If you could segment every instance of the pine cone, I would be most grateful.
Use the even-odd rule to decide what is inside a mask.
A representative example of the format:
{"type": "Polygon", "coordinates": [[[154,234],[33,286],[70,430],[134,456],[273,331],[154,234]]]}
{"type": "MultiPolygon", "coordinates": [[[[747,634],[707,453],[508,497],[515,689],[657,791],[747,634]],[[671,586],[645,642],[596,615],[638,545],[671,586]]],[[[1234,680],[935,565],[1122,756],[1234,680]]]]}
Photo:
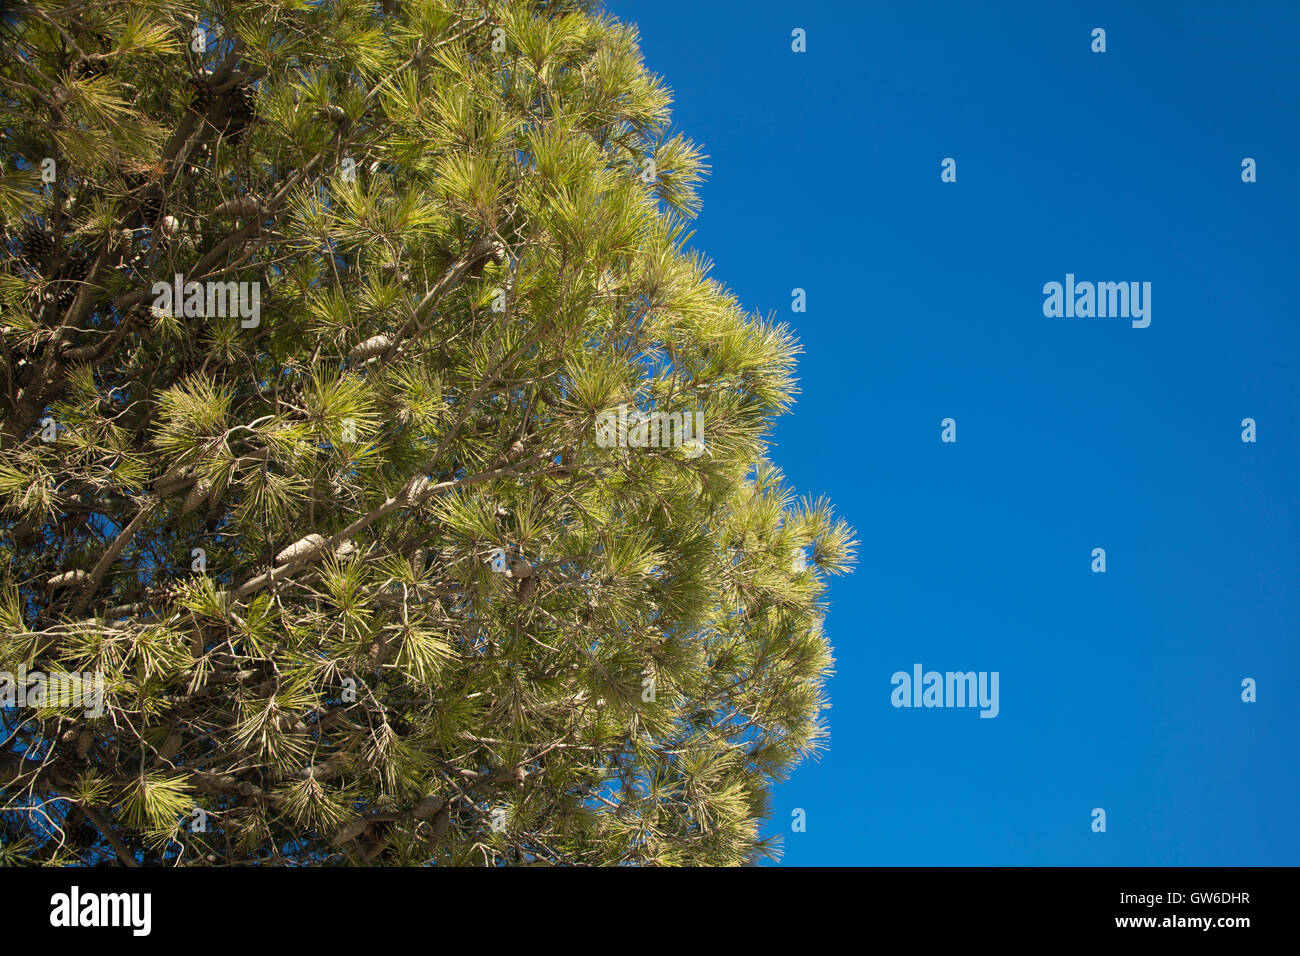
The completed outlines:
{"type": "Polygon", "coordinates": [[[412,810],[412,814],[415,819],[425,819],[434,815],[444,808],[445,802],[443,797],[436,795],[430,795],[418,802],[412,810]]]}
{"type": "Polygon", "coordinates": [[[431,832],[427,842],[430,847],[435,846],[442,841],[449,827],[449,816],[448,807],[444,806],[433,818],[431,822],[431,832]]]}
{"type": "Polygon", "coordinates": [[[248,127],[255,118],[254,101],[247,87],[241,84],[232,88],[226,95],[226,118],[222,132],[232,143],[238,143],[243,137],[248,127]]]}
{"type": "Polygon", "coordinates": [[[73,570],[51,577],[47,582],[47,588],[53,589],[78,583],[90,577],[87,572],[83,570],[73,570]]]}
{"type": "Polygon", "coordinates": [[[495,264],[500,264],[505,258],[507,251],[505,245],[498,240],[485,236],[480,236],[472,244],[467,256],[471,262],[468,272],[474,278],[480,277],[488,260],[495,264]]]}
{"type": "Polygon", "coordinates": [[[222,203],[215,207],[213,211],[215,214],[235,218],[249,218],[256,215],[261,207],[256,198],[248,196],[234,198],[222,203]]]}
{"type": "Polygon", "coordinates": [[[78,252],[71,255],[62,270],[62,279],[56,300],[58,309],[67,309],[74,301],[90,271],[90,263],[83,253],[78,252]]]}
{"type": "Polygon", "coordinates": [[[207,498],[213,489],[211,483],[206,479],[199,479],[192,487],[183,504],[181,511],[182,515],[189,514],[203,499],[207,498]]]}
{"type": "Polygon", "coordinates": [[[123,181],[140,211],[142,223],[150,226],[156,223],[162,212],[163,205],[161,189],[147,176],[141,173],[121,170],[123,181]]]}
{"type": "Polygon", "coordinates": [[[285,564],[322,547],[327,540],[319,534],[313,533],[286,548],[275,556],[275,564],[285,564]]]}
{"type": "Polygon", "coordinates": [[[340,846],[359,836],[369,828],[369,822],[364,816],[359,816],[354,820],[342,829],[333,837],[331,842],[336,846],[340,846]]]}
{"type": "Polygon", "coordinates": [[[200,78],[189,81],[194,94],[188,109],[202,116],[206,116],[211,109],[215,96],[211,83],[207,78],[200,78]]]}
{"type": "Polygon", "coordinates": [[[41,265],[48,259],[53,249],[53,243],[51,238],[45,230],[31,222],[23,233],[22,246],[24,256],[32,265],[41,265]]]}
{"type": "Polygon", "coordinates": [[[492,783],[507,784],[514,784],[518,785],[523,783],[527,775],[526,771],[519,767],[507,767],[501,769],[492,779],[492,783]]]}
{"type": "Polygon", "coordinates": [[[349,358],[354,361],[364,361],[382,354],[392,346],[392,338],[387,335],[381,334],[372,337],[356,345],[349,353],[349,358]]]}
{"type": "Polygon", "coordinates": [[[176,466],[154,481],[153,490],[164,497],[178,491],[192,470],[190,466],[176,466]]]}
{"type": "Polygon", "coordinates": [[[139,207],[143,223],[151,227],[158,222],[162,214],[163,205],[161,193],[155,189],[151,189],[139,197],[139,207]]]}

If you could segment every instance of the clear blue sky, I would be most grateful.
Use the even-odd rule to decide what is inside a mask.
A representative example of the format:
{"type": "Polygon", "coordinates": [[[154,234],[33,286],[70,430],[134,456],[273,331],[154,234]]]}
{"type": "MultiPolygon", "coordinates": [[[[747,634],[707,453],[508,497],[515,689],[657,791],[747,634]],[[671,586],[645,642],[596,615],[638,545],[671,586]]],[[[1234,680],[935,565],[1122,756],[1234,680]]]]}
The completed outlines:
{"type": "Polygon", "coordinates": [[[829,629],[837,656],[829,751],[775,790],[773,827],[785,832],[785,864],[1300,865],[1295,684],[1300,680],[1300,417],[1296,283],[1300,251],[1300,3],[858,1],[808,3],[611,0],[611,12],[640,26],[646,64],[676,91],[675,123],[712,157],[695,242],[749,309],[790,321],[803,343],[800,402],[777,428],[774,458],[801,492],[829,495],[864,543],[856,574],[832,581],[829,629]],[[890,676],[917,663],[934,670],[999,671],[1001,714],[992,720],[967,709],[893,709],[890,676]],[[1071,272],[1081,281],[1151,281],[1151,326],[1139,330],[1121,318],[1045,318],[1042,286],[1071,272]],[[792,808],[807,810],[807,833],[789,833],[792,808]],[[791,314],[792,288],[807,289],[808,312],[791,314]],[[1258,183],[1241,182],[1242,158],[1258,161],[1258,183]],[[940,443],[940,421],[956,419],[957,443],[940,443]],[[957,159],[957,183],[939,181],[943,158],[957,159]],[[1258,681],[1258,703],[1240,701],[1244,677],[1258,681]],[[1090,52],[1092,28],[1107,30],[1107,52],[1090,52]],[[1091,832],[1092,808],[1107,810],[1107,833],[1091,832]],[[1258,422],[1258,442],[1240,441],[1244,417],[1258,422]],[[791,52],[793,28],[807,30],[807,53],[791,52]],[[1095,547],[1107,549],[1107,573],[1090,571],[1095,547]]]}

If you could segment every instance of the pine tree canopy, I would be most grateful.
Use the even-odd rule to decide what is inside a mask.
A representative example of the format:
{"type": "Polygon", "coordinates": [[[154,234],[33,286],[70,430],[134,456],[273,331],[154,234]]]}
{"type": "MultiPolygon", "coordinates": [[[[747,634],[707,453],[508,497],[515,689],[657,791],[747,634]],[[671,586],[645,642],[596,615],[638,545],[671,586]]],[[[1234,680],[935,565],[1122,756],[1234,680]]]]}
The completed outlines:
{"type": "Polygon", "coordinates": [[[798,497],[767,456],[771,425],[793,402],[797,345],[788,327],[746,312],[689,244],[705,156],[671,125],[669,89],[642,65],[636,32],[588,2],[284,0],[32,0],[0,4],[0,342],[0,671],[11,676],[0,687],[0,858],[46,864],[740,865],[776,855],[778,841],[761,833],[773,786],[826,743],[826,579],[852,566],[854,535],[824,501],[798,497]],[[55,694],[54,674],[103,676],[101,708],[55,694]]]}

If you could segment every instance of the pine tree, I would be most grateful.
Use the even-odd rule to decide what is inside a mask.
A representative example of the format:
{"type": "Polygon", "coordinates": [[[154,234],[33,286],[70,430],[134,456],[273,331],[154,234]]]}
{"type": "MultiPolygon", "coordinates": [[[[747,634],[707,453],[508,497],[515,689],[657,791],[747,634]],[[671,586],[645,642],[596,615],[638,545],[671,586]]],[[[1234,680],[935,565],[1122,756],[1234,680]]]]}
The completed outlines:
{"type": "Polygon", "coordinates": [[[668,89],[642,66],[635,33],[586,2],[207,0],[27,0],[0,17],[0,208],[6,257],[0,276],[0,671],[102,673],[103,714],[55,700],[2,710],[0,856],[13,863],[746,864],[778,852],[760,833],[772,786],[825,743],[825,579],[851,565],[855,541],[825,502],[797,498],[765,454],[772,420],[792,406],[797,345],[787,327],[746,313],[688,244],[705,157],[671,126],[668,89]]]}

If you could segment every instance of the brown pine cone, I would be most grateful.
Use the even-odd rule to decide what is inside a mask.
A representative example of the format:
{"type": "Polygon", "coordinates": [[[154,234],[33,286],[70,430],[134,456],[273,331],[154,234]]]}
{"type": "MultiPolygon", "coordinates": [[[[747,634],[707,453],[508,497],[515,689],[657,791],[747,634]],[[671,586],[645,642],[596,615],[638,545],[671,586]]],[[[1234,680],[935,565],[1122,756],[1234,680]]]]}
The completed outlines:
{"type": "Polygon", "coordinates": [[[206,116],[210,110],[215,98],[211,82],[205,78],[199,78],[190,80],[193,95],[188,109],[202,116],[206,116]]]}
{"type": "Polygon", "coordinates": [[[24,232],[22,238],[22,249],[25,258],[33,265],[42,265],[49,257],[53,249],[53,243],[51,238],[45,230],[34,223],[30,223],[24,232]]]}
{"type": "Polygon", "coordinates": [[[226,94],[226,119],[222,133],[233,143],[238,143],[255,117],[254,100],[247,87],[241,84],[234,87],[226,94]]]}

